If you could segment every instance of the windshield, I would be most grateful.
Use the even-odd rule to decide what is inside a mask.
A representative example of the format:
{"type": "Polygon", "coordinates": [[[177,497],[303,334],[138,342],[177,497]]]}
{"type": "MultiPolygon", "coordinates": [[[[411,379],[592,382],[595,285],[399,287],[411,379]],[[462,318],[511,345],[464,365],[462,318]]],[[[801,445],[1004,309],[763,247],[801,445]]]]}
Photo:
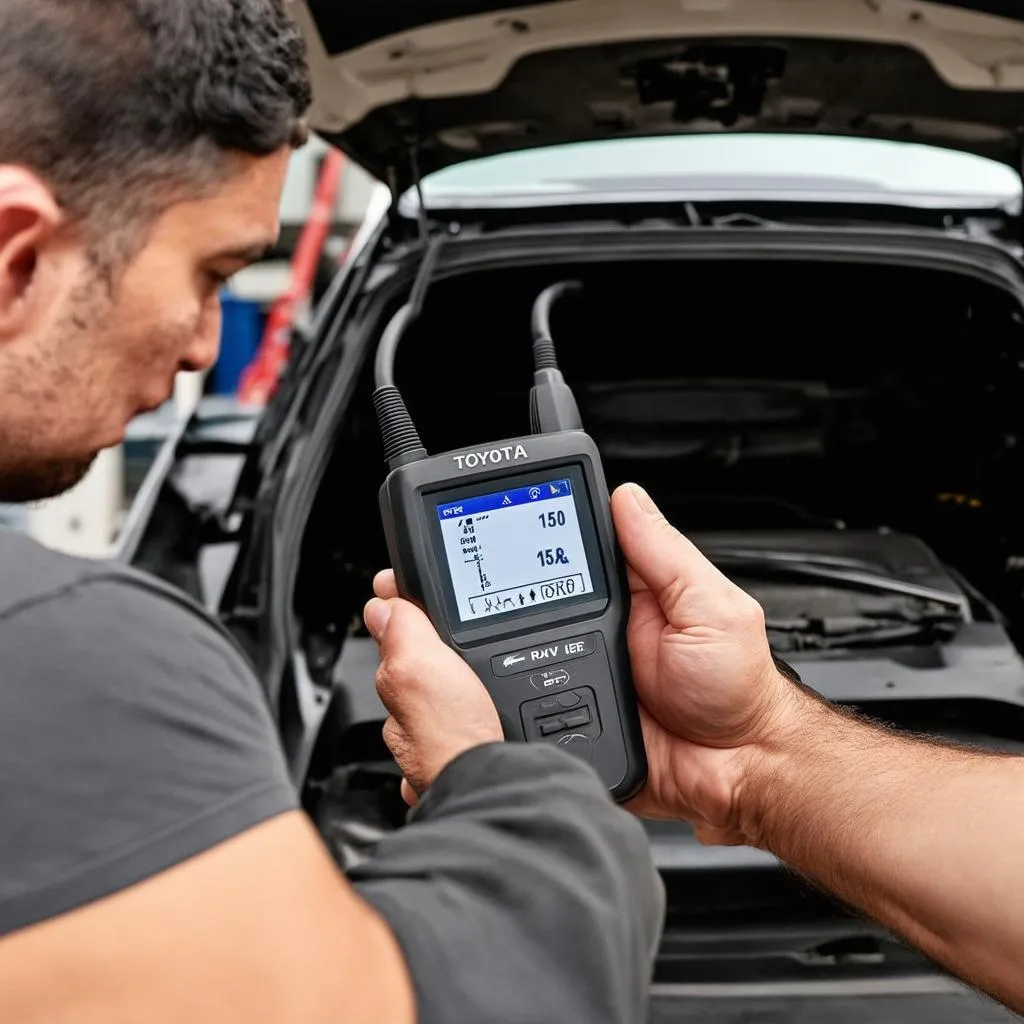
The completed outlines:
{"type": "Polygon", "coordinates": [[[910,143],[846,137],[769,134],[718,134],[608,140],[534,149],[468,161],[427,176],[422,184],[426,203],[456,200],[479,203],[515,197],[535,203],[551,200],[593,199],[596,193],[648,200],[659,194],[673,198],[726,199],[737,196],[785,199],[907,203],[918,205],[1018,207],[1022,183],[1012,168],[973,154],[910,143]]]}

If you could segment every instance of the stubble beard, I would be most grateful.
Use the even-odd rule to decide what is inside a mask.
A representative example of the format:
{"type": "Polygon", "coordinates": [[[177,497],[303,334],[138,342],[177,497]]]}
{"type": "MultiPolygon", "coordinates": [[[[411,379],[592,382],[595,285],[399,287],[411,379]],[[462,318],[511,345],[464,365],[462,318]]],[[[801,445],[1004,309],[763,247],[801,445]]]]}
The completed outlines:
{"type": "MultiPolygon", "coordinates": [[[[15,365],[0,368],[0,503],[23,503],[40,501],[55,497],[71,489],[85,477],[98,456],[99,451],[73,456],[55,456],[46,450],[52,446],[59,449],[61,436],[68,432],[68,410],[85,399],[86,382],[77,378],[71,362],[79,344],[91,333],[102,329],[103,315],[102,287],[97,276],[88,276],[70,295],[68,314],[62,318],[45,348],[18,359],[15,365]]],[[[86,368],[80,372],[87,378],[86,368]]]]}
{"type": "Polygon", "coordinates": [[[85,459],[56,461],[47,464],[15,463],[11,464],[6,456],[0,457],[0,503],[26,503],[40,501],[58,496],[74,487],[87,475],[97,456],[93,455],[85,459]]]}

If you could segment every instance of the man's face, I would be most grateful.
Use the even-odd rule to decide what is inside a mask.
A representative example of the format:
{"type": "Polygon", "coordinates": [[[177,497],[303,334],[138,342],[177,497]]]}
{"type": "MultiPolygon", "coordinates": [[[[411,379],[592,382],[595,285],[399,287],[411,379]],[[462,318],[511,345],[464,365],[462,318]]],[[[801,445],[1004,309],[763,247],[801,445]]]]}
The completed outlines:
{"type": "Polygon", "coordinates": [[[157,408],[172,395],[177,372],[208,369],[217,359],[221,322],[219,292],[226,279],[259,257],[277,239],[279,203],[290,152],[284,150],[265,158],[238,157],[231,175],[201,198],[175,202],[155,218],[140,250],[125,264],[115,264],[110,273],[71,232],[16,232],[28,222],[4,211],[4,171],[0,166],[0,270],[7,278],[0,282],[0,501],[34,500],[56,495],[81,480],[99,451],[122,442],[127,422],[140,413],[157,408]]]}

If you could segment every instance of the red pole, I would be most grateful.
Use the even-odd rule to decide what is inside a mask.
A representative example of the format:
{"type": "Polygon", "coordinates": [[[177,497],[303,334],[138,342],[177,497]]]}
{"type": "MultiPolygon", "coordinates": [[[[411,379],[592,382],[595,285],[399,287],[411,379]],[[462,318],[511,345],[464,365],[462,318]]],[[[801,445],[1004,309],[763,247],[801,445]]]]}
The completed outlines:
{"type": "Polygon", "coordinates": [[[341,184],[345,160],[341,152],[332,148],[325,156],[319,175],[310,214],[302,230],[292,258],[289,287],[272,307],[258,353],[243,375],[239,390],[239,399],[246,404],[264,405],[273,393],[290,355],[290,337],[298,305],[311,294],[318,266],[330,229],[341,184]]]}

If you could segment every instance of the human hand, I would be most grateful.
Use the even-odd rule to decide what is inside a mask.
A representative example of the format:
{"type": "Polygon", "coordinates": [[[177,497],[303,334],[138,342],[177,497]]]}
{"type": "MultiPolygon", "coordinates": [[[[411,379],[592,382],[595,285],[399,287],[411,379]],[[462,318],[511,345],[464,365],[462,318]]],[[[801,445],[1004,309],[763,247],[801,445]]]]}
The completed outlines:
{"type": "Polygon", "coordinates": [[[701,842],[724,844],[754,843],[741,801],[745,781],[759,768],[790,726],[792,709],[807,696],[777,669],[768,644],[763,613],[758,603],[719,572],[687,539],[670,525],[641,487],[626,484],[612,495],[612,511],[618,538],[627,563],[632,600],[628,640],[649,763],[649,781],[629,808],[642,817],[684,819],[692,822],[701,842]]]}
{"type": "Polygon", "coordinates": [[[383,728],[384,740],[404,774],[402,793],[411,806],[450,762],[466,751],[485,743],[503,741],[503,731],[493,702],[477,675],[451,648],[445,645],[424,613],[414,605],[398,597],[393,572],[381,572],[373,583],[376,597],[367,604],[364,614],[365,624],[380,646],[381,664],[377,674],[377,690],[390,715],[383,728]]]}

